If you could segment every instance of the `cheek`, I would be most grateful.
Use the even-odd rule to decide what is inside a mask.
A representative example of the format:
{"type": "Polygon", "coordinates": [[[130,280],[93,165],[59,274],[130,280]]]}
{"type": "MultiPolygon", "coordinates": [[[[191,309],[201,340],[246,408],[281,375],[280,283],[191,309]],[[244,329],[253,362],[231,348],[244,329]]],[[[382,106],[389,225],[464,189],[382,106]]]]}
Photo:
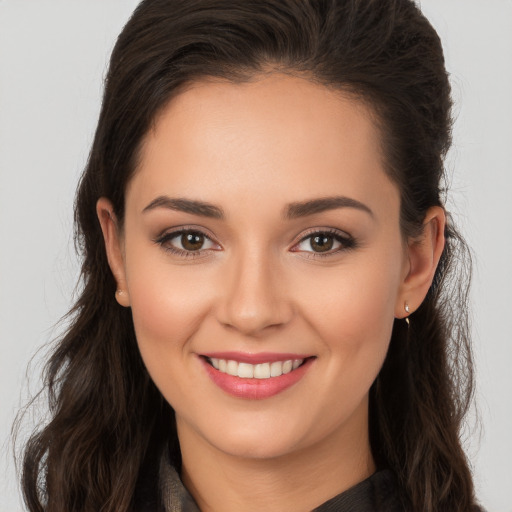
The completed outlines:
{"type": "Polygon", "coordinates": [[[167,343],[186,338],[195,330],[201,318],[204,295],[198,290],[191,286],[185,286],[168,278],[144,279],[134,279],[129,285],[132,311],[134,323],[138,338],[142,341],[146,339],[167,343]]]}
{"type": "Polygon", "coordinates": [[[192,390],[194,383],[187,377],[196,370],[197,363],[190,350],[195,333],[199,330],[209,309],[210,300],[204,276],[195,278],[191,272],[187,273],[178,267],[159,263],[148,264],[149,259],[134,261],[131,268],[136,271],[129,275],[129,285],[132,314],[138,347],[143,361],[154,383],[168,402],[178,411],[195,410],[198,406],[189,398],[195,396],[192,390]]]}
{"type": "Polygon", "coordinates": [[[369,385],[376,376],[386,355],[394,321],[394,314],[400,279],[400,264],[396,264],[396,254],[394,259],[382,257],[378,260],[369,258],[361,258],[357,264],[348,265],[317,279],[316,285],[307,282],[304,291],[308,290],[309,298],[302,308],[304,315],[323,341],[325,350],[330,353],[331,360],[337,364],[342,364],[349,378],[366,375],[369,385]]]}
{"type": "Polygon", "coordinates": [[[166,255],[142,249],[132,249],[130,258],[127,262],[127,279],[134,325],[140,350],[147,364],[153,359],[157,361],[159,357],[181,349],[201,325],[211,302],[209,298],[209,279],[201,272],[199,264],[193,273],[187,268],[169,264],[166,255]]]}
{"type": "Polygon", "coordinates": [[[307,315],[309,325],[313,327],[322,343],[321,359],[326,361],[323,371],[325,381],[331,384],[325,398],[330,414],[323,415],[321,425],[325,432],[348,419],[354,412],[367,409],[366,400],[370,388],[378,374],[386,357],[394,321],[394,301],[396,297],[396,283],[386,275],[380,272],[369,272],[366,266],[366,271],[359,273],[354,270],[348,275],[339,274],[337,279],[331,279],[329,287],[332,293],[316,294],[311,300],[307,315]]]}
{"type": "Polygon", "coordinates": [[[340,334],[346,332],[352,334],[354,338],[358,338],[357,333],[378,331],[383,325],[392,323],[394,316],[394,308],[399,288],[399,270],[379,265],[371,266],[363,263],[359,265],[351,265],[337,271],[331,272],[323,277],[323,286],[318,279],[315,286],[306,284],[304,289],[308,290],[311,297],[309,309],[315,318],[326,320],[322,323],[327,328],[331,327],[340,334]]]}

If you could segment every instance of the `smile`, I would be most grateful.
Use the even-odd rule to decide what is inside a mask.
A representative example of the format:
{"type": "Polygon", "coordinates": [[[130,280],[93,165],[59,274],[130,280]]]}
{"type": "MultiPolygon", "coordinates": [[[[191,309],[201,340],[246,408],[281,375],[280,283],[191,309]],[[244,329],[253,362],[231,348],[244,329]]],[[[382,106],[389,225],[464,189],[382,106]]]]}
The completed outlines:
{"type": "Polygon", "coordinates": [[[237,398],[256,400],[266,399],[279,394],[301,381],[314,363],[317,357],[297,354],[246,354],[230,352],[211,354],[203,354],[199,359],[202,363],[203,367],[213,383],[223,391],[237,398]]]}
{"type": "Polygon", "coordinates": [[[241,378],[258,379],[267,379],[277,377],[287,374],[303,365],[304,359],[292,359],[281,361],[266,362],[258,364],[252,364],[244,362],[215,358],[208,358],[208,362],[217,370],[222,373],[241,378]]]}

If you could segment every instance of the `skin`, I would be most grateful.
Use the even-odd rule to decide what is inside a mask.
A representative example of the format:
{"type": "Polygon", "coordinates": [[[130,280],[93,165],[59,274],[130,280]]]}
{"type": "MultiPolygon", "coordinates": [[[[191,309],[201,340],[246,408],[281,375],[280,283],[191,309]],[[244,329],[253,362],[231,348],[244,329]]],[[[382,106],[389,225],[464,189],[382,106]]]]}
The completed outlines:
{"type": "Polygon", "coordinates": [[[423,235],[417,240],[405,240],[399,228],[400,191],[384,172],[379,133],[367,108],[353,99],[302,78],[274,73],[243,84],[209,80],[193,84],[169,103],[146,136],[139,168],[127,188],[124,230],[120,231],[109,200],[102,197],[97,206],[111,268],[118,284],[117,300],[122,306],[131,307],[141,355],[153,380],[176,412],[183,463],[182,479],[203,511],[260,510],[292,511],[309,510],[371,475],[375,469],[368,441],[368,391],[385,359],[394,319],[406,317],[405,301],[413,313],[427,293],[444,244],[444,211],[436,206],[427,212],[423,235]],[[207,375],[200,355],[211,351],[270,352],[307,354],[315,358],[301,380],[286,390],[262,401],[235,397],[218,388],[207,375]],[[340,195],[362,203],[371,212],[348,205],[289,219],[285,214],[290,204],[340,195]],[[223,218],[214,218],[160,206],[143,210],[161,196],[207,202],[222,210],[223,218]],[[168,249],[180,248],[180,235],[162,242],[161,237],[185,226],[208,235],[203,250],[177,254],[168,249]],[[309,235],[333,230],[344,238],[335,242],[327,254],[316,252],[309,235]]]}

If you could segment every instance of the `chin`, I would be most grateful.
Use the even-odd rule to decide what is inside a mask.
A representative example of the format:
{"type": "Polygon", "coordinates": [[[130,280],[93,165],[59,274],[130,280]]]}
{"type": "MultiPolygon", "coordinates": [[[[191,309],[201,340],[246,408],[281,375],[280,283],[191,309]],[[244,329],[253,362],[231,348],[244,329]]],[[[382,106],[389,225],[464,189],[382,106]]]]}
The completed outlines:
{"type": "Polygon", "coordinates": [[[228,442],[218,444],[217,448],[221,450],[228,455],[239,458],[259,460],[265,460],[283,457],[292,454],[297,448],[297,441],[286,440],[278,438],[262,438],[260,434],[254,432],[254,435],[239,436],[229,439],[228,442]]]}
{"type": "Polygon", "coordinates": [[[199,433],[202,438],[212,448],[233,457],[259,460],[279,458],[290,454],[297,450],[304,442],[304,435],[296,431],[292,425],[286,426],[281,424],[278,429],[275,423],[264,424],[264,422],[250,425],[244,425],[239,422],[232,422],[233,428],[226,427],[226,423],[222,422],[217,427],[212,429],[212,424],[208,425],[209,428],[199,433]]]}

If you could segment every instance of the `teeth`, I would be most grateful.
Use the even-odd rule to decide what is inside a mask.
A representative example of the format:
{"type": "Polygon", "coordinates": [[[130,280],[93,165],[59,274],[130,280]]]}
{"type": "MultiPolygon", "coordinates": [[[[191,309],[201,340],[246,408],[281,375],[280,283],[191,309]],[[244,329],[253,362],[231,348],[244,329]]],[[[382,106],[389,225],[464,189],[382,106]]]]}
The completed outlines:
{"type": "Polygon", "coordinates": [[[254,366],[250,364],[244,363],[238,363],[238,377],[245,378],[253,378],[254,374],[254,366]]]}
{"type": "Polygon", "coordinates": [[[270,368],[270,373],[271,377],[274,377],[282,375],[282,362],[279,361],[271,363],[270,368]]]}
{"type": "Polygon", "coordinates": [[[228,361],[227,362],[226,373],[233,376],[238,376],[238,364],[236,361],[230,360],[228,361]]]}
{"type": "Polygon", "coordinates": [[[243,378],[267,379],[272,377],[276,377],[287,374],[296,369],[304,362],[304,359],[300,359],[262,363],[254,365],[247,363],[239,362],[232,360],[227,360],[215,358],[210,358],[209,361],[213,367],[223,373],[243,378]]]}
{"type": "Polygon", "coordinates": [[[270,363],[262,363],[264,364],[259,364],[255,365],[254,370],[254,378],[261,379],[265,379],[270,378],[271,374],[270,363]]]}

